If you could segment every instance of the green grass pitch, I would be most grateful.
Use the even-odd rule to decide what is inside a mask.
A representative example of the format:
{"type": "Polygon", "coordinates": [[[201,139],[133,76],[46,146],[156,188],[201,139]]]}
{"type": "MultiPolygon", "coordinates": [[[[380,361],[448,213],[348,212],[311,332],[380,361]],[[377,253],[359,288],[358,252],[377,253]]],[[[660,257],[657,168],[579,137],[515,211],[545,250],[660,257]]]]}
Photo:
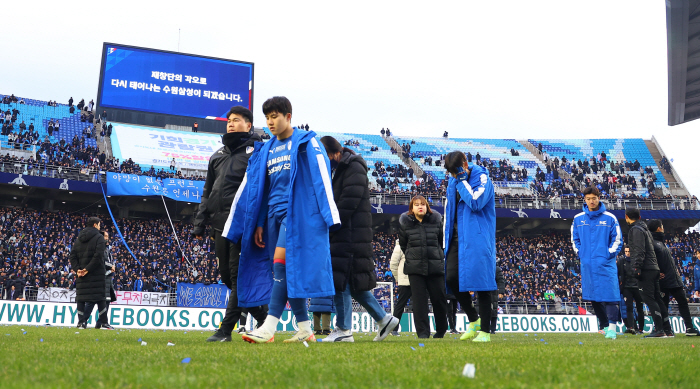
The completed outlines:
{"type": "Polygon", "coordinates": [[[414,334],[391,337],[380,343],[371,342],[374,334],[355,333],[355,343],[322,344],[283,344],[282,340],[290,337],[291,333],[278,333],[273,344],[252,345],[244,342],[236,335],[231,343],[205,343],[211,332],[146,330],[107,330],[22,326],[1,326],[0,331],[0,388],[238,388],[279,387],[380,388],[525,388],[700,388],[700,337],[678,336],[672,339],[644,339],[640,336],[622,335],[612,342],[597,334],[495,334],[490,344],[477,344],[448,336],[444,339],[417,339],[414,334]],[[475,378],[466,378],[461,375],[465,363],[476,364],[475,378]],[[190,363],[182,363],[183,358],[190,358],[190,363]],[[148,344],[142,347],[139,337],[148,344]],[[169,340],[176,345],[167,346],[169,340]]]}

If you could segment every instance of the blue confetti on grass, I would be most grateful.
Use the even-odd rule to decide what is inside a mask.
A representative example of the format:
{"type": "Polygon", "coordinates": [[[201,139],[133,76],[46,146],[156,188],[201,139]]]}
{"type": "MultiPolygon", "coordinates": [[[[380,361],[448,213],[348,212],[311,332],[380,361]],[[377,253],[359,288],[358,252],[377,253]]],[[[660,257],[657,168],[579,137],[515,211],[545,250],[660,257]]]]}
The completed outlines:
{"type": "Polygon", "coordinates": [[[417,350],[415,348],[411,346],[411,348],[414,352],[415,351],[417,350]]]}
{"type": "Polygon", "coordinates": [[[546,341],[543,339],[541,339],[541,341],[546,341]]]}
{"type": "Polygon", "coordinates": [[[546,345],[549,343],[545,342],[545,346],[546,345]]]}
{"type": "Polygon", "coordinates": [[[184,358],[181,362],[181,363],[186,364],[190,363],[191,359],[190,357],[186,357],[188,358],[184,358]]]}
{"type": "Polygon", "coordinates": [[[23,331],[23,335],[26,335],[27,332],[25,331],[23,331]]]}
{"type": "Polygon", "coordinates": [[[529,336],[529,334],[525,334],[525,336],[529,336]]]}
{"type": "Polygon", "coordinates": [[[422,347],[426,346],[422,343],[417,344],[420,346],[418,347],[422,347]]]}
{"type": "Polygon", "coordinates": [[[142,340],[142,338],[140,338],[136,341],[139,342],[143,341],[142,340]]]}
{"type": "Polygon", "coordinates": [[[40,342],[43,342],[44,341],[42,337],[40,340],[40,342]]]}
{"type": "Polygon", "coordinates": [[[579,345],[583,345],[583,343],[581,342],[579,342],[579,345]]]}

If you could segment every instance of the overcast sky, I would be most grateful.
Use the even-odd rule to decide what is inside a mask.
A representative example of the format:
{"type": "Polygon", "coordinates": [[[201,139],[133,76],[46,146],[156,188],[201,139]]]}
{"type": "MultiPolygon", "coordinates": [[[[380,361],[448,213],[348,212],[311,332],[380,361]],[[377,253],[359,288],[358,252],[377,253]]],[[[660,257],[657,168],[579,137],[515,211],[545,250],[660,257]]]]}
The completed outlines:
{"type": "Polygon", "coordinates": [[[697,167],[700,120],[674,127],[667,127],[667,67],[665,9],[664,1],[470,1],[413,3],[388,1],[318,2],[216,2],[154,2],[134,1],[78,3],[12,2],[3,5],[4,15],[0,67],[0,93],[63,102],[96,97],[103,41],[174,51],[178,50],[178,29],[181,29],[180,52],[255,62],[255,126],[265,125],[260,104],[271,95],[289,96],[294,108],[293,123],[309,123],[311,129],[345,132],[374,133],[387,126],[397,135],[440,136],[445,129],[454,137],[525,138],[657,138],[693,195],[700,193],[700,171],[697,167]]]}

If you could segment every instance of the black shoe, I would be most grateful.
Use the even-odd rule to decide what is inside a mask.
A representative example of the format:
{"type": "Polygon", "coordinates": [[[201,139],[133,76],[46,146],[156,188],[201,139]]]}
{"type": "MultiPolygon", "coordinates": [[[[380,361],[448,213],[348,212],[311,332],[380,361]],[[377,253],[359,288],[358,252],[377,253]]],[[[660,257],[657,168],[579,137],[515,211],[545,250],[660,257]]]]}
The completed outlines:
{"type": "Polygon", "coordinates": [[[87,322],[79,322],[77,326],[77,328],[81,328],[86,329],[87,327],[87,322]]]}
{"type": "Polygon", "coordinates": [[[322,331],[322,335],[329,335],[331,334],[331,330],[327,329],[322,331]]]}
{"type": "Polygon", "coordinates": [[[246,327],[244,326],[239,326],[238,330],[237,331],[238,334],[246,334],[247,332],[246,327]]]}
{"type": "Polygon", "coordinates": [[[228,342],[232,341],[231,335],[229,333],[228,335],[224,334],[221,330],[217,330],[217,331],[205,341],[210,342],[228,342]]]}
{"type": "Polygon", "coordinates": [[[637,335],[637,331],[636,330],[632,328],[629,328],[624,332],[627,333],[634,335],[637,335]]]}
{"type": "Polygon", "coordinates": [[[452,329],[450,332],[450,334],[455,334],[453,335],[460,334],[456,329],[452,329]]]}
{"type": "Polygon", "coordinates": [[[697,329],[693,328],[688,328],[686,331],[686,336],[698,336],[700,335],[697,329]]]}
{"type": "Polygon", "coordinates": [[[115,328],[108,324],[100,324],[102,325],[98,328],[105,330],[115,330],[115,328]]]}
{"type": "Polygon", "coordinates": [[[400,335],[398,331],[395,330],[390,333],[393,336],[400,336],[400,335]]]}
{"type": "Polygon", "coordinates": [[[669,331],[665,331],[666,336],[670,338],[671,338],[675,337],[675,333],[674,335],[673,331],[667,330],[669,331]]]}
{"type": "Polygon", "coordinates": [[[321,330],[316,330],[314,333],[314,335],[323,335],[323,331],[321,330]]]}
{"type": "Polygon", "coordinates": [[[654,330],[656,331],[653,331],[649,334],[644,337],[645,338],[667,338],[666,334],[664,332],[658,331],[654,330]]]}
{"type": "Polygon", "coordinates": [[[446,333],[442,332],[444,333],[437,333],[433,334],[432,338],[444,338],[444,334],[446,333]]]}

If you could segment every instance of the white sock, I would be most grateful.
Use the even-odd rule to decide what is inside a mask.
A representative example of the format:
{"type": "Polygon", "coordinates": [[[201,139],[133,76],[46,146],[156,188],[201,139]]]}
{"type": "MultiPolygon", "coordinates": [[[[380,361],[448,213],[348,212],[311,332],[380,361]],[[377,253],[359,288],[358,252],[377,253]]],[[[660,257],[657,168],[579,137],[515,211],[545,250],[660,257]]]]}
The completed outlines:
{"type": "Polygon", "coordinates": [[[299,322],[298,323],[299,331],[312,332],[311,325],[311,321],[309,320],[305,320],[307,321],[299,322]]]}
{"type": "Polygon", "coordinates": [[[279,322],[279,318],[273,317],[275,316],[268,315],[265,320],[262,326],[262,328],[263,328],[270,333],[274,334],[276,332],[277,326],[279,322]]]}
{"type": "Polygon", "coordinates": [[[611,323],[608,328],[608,330],[615,331],[616,331],[616,324],[613,324],[611,323]]]}

